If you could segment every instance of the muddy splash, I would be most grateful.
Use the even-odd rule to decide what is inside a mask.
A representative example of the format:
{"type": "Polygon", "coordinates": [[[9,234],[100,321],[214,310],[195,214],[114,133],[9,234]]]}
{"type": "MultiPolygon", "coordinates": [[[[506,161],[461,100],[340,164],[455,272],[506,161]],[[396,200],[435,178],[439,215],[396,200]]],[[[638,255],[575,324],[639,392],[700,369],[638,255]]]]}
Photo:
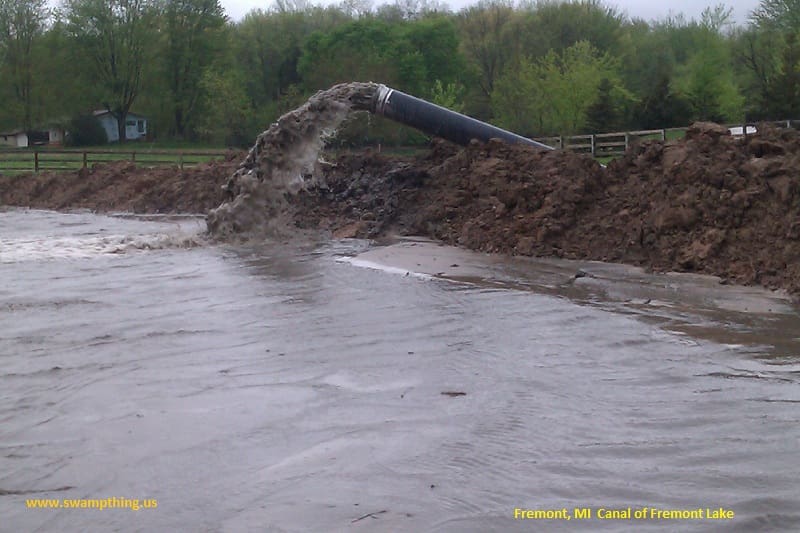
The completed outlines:
{"type": "Polygon", "coordinates": [[[283,236],[297,231],[291,228],[291,210],[286,198],[287,194],[294,194],[305,187],[307,178],[313,176],[319,153],[325,141],[352,111],[368,110],[378,85],[373,83],[353,82],[334,86],[327,90],[318,92],[300,107],[283,115],[259,136],[243,162],[230,178],[225,188],[230,199],[208,213],[207,220],[209,233],[216,239],[224,240],[261,235],[283,236]]]}

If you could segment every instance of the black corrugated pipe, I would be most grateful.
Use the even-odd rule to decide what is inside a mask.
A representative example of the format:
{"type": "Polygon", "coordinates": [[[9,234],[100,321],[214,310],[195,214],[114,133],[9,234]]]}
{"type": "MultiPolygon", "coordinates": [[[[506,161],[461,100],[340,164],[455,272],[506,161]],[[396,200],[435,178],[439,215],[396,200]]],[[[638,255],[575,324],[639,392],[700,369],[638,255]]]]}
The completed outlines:
{"type": "Polygon", "coordinates": [[[428,134],[465,146],[473,139],[485,142],[494,137],[511,143],[532,145],[542,149],[550,150],[554,148],[525,137],[510,132],[393,89],[379,84],[372,103],[372,112],[420,130],[428,134]]]}

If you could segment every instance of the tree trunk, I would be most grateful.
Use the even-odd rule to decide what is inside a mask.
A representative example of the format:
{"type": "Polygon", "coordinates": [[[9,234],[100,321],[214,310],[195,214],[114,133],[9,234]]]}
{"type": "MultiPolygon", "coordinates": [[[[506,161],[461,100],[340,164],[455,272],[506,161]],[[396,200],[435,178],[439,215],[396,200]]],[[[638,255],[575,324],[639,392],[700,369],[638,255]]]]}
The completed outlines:
{"type": "Polygon", "coordinates": [[[177,105],[174,110],[175,132],[178,138],[183,139],[185,138],[185,130],[186,130],[183,111],[182,107],[179,105],[177,105]]]}
{"type": "Polygon", "coordinates": [[[126,143],[126,123],[127,113],[120,113],[117,115],[115,115],[117,119],[118,133],[119,138],[118,143],[126,143]]]}

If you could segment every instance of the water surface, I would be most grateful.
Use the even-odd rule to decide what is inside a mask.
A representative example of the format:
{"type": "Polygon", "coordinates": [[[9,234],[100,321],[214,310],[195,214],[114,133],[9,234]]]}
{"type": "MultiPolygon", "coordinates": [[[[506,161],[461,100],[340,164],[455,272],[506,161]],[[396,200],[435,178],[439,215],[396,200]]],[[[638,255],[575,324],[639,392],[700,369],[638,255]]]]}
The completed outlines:
{"type": "Polygon", "coordinates": [[[641,282],[646,298],[618,280],[602,284],[601,270],[569,283],[568,266],[473,257],[469,272],[459,276],[450,262],[442,272],[391,262],[391,257],[358,256],[385,269],[361,268],[352,258],[370,247],[363,241],[280,243],[244,246],[193,246],[203,221],[189,217],[165,220],[29,211],[0,212],[0,513],[3,531],[517,531],[628,530],[740,531],[800,529],[800,356],[796,310],[784,302],[763,313],[732,311],[728,306],[665,295],[670,283],[697,295],[685,281],[641,282]],[[665,509],[726,508],[737,513],[733,521],[513,521],[513,509],[638,508],[647,506],[665,509]],[[157,498],[158,509],[54,510],[26,509],[26,498],[157,498]]]}

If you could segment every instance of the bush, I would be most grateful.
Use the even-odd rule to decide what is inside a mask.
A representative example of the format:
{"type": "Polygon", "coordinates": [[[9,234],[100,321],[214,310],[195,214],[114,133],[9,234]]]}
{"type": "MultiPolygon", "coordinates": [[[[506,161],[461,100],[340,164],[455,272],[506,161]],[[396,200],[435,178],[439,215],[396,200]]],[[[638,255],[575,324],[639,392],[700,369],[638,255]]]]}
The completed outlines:
{"type": "Polygon", "coordinates": [[[81,146],[93,146],[107,144],[108,140],[106,132],[97,118],[92,115],[78,115],[71,120],[67,126],[66,131],[66,135],[64,141],[65,145],[78,147],[81,146]]]}

